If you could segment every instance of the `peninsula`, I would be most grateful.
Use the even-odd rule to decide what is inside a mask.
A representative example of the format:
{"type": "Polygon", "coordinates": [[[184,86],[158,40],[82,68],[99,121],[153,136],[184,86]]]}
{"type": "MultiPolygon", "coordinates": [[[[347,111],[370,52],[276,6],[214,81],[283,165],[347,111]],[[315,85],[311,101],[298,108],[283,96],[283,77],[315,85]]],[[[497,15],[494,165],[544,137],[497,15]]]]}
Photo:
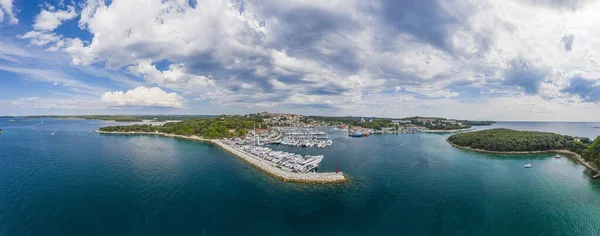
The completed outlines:
{"type": "Polygon", "coordinates": [[[479,152],[504,154],[557,153],[567,154],[567,155],[588,168],[598,173],[600,164],[600,138],[596,138],[593,142],[588,138],[581,138],[547,132],[527,131],[520,131],[508,129],[491,129],[452,135],[447,140],[452,146],[463,149],[479,152]]]}
{"type": "Polygon", "coordinates": [[[205,118],[191,119],[178,122],[172,122],[161,125],[139,125],[102,127],[95,132],[102,134],[149,135],[156,135],[211,143],[238,157],[246,162],[270,175],[287,182],[310,183],[318,183],[322,184],[347,182],[347,179],[343,172],[316,172],[317,168],[324,156],[301,155],[278,151],[273,151],[269,148],[261,146],[260,139],[260,134],[256,131],[256,127],[265,128],[262,117],[252,115],[243,116],[222,116],[215,118],[205,118]]]}

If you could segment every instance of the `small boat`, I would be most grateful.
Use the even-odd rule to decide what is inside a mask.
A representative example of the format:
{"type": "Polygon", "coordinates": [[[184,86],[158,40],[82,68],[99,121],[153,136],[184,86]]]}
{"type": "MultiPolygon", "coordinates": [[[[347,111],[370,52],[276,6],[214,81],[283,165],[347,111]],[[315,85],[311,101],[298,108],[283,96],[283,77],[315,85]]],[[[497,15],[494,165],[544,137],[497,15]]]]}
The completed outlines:
{"type": "Polygon", "coordinates": [[[4,130],[0,129],[0,133],[3,133],[3,131],[4,130]]]}
{"type": "Polygon", "coordinates": [[[525,163],[524,168],[532,168],[532,165],[530,164],[526,164],[525,163]]]}

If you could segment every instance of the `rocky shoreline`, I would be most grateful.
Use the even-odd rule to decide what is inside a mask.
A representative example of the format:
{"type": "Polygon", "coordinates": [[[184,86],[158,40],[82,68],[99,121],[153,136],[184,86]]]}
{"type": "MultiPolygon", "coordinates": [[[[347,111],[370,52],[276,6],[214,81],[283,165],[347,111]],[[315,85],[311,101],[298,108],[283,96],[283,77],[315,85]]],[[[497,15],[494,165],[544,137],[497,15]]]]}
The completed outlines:
{"type": "Polygon", "coordinates": [[[567,150],[561,149],[557,150],[535,151],[492,151],[461,146],[454,144],[447,139],[445,140],[454,147],[461,149],[466,150],[483,153],[496,154],[507,154],[511,155],[524,154],[537,154],[552,153],[565,154],[573,160],[587,168],[597,174],[593,175],[591,176],[597,176],[600,174],[600,170],[584,160],[580,155],[574,152],[567,150]]]}
{"type": "Polygon", "coordinates": [[[346,176],[341,172],[337,173],[333,172],[317,173],[318,172],[302,173],[295,173],[282,170],[274,165],[251,154],[240,151],[233,148],[219,140],[205,139],[198,136],[187,136],[170,134],[158,132],[106,132],[97,130],[96,133],[103,134],[113,134],[136,135],[156,135],[166,137],[178,138],[211,143],[216,145],[228,152],[240,158],[246,162],[268,174],[274,177],[287,182],[306,183],[326,184],[335,183],[341,183],[347,181],[346,176]]]}

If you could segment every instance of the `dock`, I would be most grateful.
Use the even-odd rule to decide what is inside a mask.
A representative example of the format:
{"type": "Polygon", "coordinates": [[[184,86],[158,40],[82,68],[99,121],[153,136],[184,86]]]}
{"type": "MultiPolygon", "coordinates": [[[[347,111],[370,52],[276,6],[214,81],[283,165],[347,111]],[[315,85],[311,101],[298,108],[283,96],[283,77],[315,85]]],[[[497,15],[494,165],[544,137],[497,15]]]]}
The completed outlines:
{"type": "Polygon", "coordinates": [[[320,172],[298,173],[286,171],[280,168],[275,165],[249,153],[238,150],[228,145],[220,140],[214,140],[213,143],[247,162],[265,172],[275,177],[287,182],[310,183],[319,183],[323,184],[330,183],[339,183],[347,181],[347,180],[343,172],[335,173],[337,172],[326,172],[322,173],[320,172]]]}
{"type": "Polygon", "coordinates": [[[345,182],[348,180],[343,172],[317,172],[299,173],[286,171],[269,162],[250,153],[238,150],[232,147],[221,140],[213,139],[206,139],[196,136],[188,136],[178,135],[156,132],[108,132],[96,130],[95,132],[101,134],[141,135],[156,135],[165,137],[178,138],[211,143],[216,145],[229,152],[270,175],[287,182],[324,184],[339,183],[345,182]]]}

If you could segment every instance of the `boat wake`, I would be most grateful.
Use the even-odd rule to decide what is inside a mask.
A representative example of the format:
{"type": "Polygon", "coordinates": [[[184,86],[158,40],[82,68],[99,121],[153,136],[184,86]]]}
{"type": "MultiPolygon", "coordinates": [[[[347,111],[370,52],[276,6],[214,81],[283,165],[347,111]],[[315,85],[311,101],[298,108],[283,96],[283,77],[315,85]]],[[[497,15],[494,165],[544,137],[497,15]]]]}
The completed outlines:
{"type": "Polygon", "coordinates": [[[32,126],[32,130],[37,130],[39,126],[40,126],[45,123],[43,122],[45,121],[41,121],[41,122],[32,126]]]}
{"type": "Polygon", "coordinates": [[[50,135],[54,136],[55,134],[59,129],[57,129],[50,135]]]}

